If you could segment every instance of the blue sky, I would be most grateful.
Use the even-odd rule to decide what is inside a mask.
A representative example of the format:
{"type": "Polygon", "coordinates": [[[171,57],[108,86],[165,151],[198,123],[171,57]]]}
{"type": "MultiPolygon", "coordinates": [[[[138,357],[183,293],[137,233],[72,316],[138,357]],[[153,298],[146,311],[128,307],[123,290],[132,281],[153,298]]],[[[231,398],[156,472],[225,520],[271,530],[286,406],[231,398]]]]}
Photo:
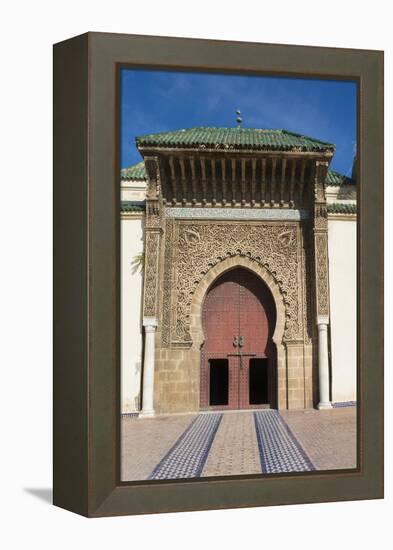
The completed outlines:
{"type": "Polygon", "coordinates": [[[244,127],[265,128],[281,128],[336,144],[336,152],[330,168],[350,176],[356,141],[356,83],[348,81],[321,80],[214,74],[125,69],[121,70],[121,167],[126,167],[140,161],[141,157],[135,145],[135,136],[196,126],[213,126],[236,127],[236,109],[241,109],[244,127]]]}

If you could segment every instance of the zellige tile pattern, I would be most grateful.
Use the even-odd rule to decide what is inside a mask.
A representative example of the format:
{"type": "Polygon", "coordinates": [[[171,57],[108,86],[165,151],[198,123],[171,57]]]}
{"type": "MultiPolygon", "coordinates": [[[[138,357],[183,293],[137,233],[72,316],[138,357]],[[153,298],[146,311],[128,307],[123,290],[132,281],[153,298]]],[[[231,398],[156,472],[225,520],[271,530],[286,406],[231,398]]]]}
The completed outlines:
{"type": "Polygon", "coordinates": [[[222,418],[222,414],[216,413],[198,415],[187,429],[152,472],[148,479],[174,479],[196,477],[200,476],[208,455],[214,438],[222,418]]]}
{"type": "Polygon", "coordinates": [[[273,410],[267,410],[254,413],[255,424],[260,454],[262,473],[277,473],[290,472],[311,471],[315,469],[309,458],[277,411],[273,410]]]}
{"type": "Polygon", "coordinates": [[[191,415],[179,415],[163,416],[152,418],[136,418],[128,417],[122,419],[121,430],[121,479],[124,481],[145,480],[151,472],[190,424],[197,415],[193,414],[191,415]]]}
{"type": "Polygon", "coordinates": [[[306,451],[312,462],[317,470],[344,469],[356,468],[356,407],[342,407],[328,410],[288,411],[279,411],[300,443],[306,451]]]}

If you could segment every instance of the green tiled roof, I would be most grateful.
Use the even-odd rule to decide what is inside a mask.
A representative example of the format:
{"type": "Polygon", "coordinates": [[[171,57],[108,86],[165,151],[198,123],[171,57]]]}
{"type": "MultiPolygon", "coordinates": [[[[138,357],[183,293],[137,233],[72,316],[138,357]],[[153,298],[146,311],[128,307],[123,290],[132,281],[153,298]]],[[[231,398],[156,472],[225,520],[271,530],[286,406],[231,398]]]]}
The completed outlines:
{"type": "Polygon", "coordinates": [[[146,181],[146,173],[144,161],[140,162],[127,168],[121,169],[121,180],[135,180],[146,181]]]}
{"type": "Polygon", "coordinates": [[[355,185],[356,181],[351,178],[343,175],[333,170],[329,169],[327,175],[326,181],[327,185],[332,186],[353,185],[355,185]]]}
{"type": "Polygon", "coordinates": [[[328,204],[327,207],[328,213],[337,214],[356,214],[357,212],[357,206],[356,204],[348,203],[335,203],[331,204],[328,204]]]}
{"type": "Polygon", "coordinates": [[[236,127],[232,128],[204,127],[195,127],[191,128],[145,135],[136,138],[137,146],[146,146],[184,148],[215,148],[219,149],[234,148],[278,150],[285,151],[299,148],[303,151],[335,151],[335,145],[281,129],[260,129],[236,127]]]}
{"type": "Polygon", "coordinates": [[[122,201],[121,204],[121,211],[124,212],[144,212],[145,210],[145,204],[143,203],[136,203],[129,201],[122,201]]]}

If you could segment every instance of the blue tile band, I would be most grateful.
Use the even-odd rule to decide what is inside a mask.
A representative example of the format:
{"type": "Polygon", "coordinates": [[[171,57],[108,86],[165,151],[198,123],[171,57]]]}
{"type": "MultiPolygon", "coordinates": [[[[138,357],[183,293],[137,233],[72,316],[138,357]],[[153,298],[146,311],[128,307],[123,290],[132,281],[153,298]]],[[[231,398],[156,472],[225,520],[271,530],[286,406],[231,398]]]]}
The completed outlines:
{"type": "Polygon", "coordinates": [[[139,416],[139,412],[132,412],[130,413],[121,413],[121,417],[124,418],[138,418],[139,416]]]}
{"type": "Polygon", "coordinates": [[[223,415],[218,413],[212,413],[208,414],[201,414],[197,416],[164,457],[150,475],[148,479],[172,479],[198,477],[200,476],[206,461],[215,436],[221,421],[223,415]]]}
{"type": "Polygon", "coordinates": [[[333,402],[332,405],[333,408],[339,408],[354,407],[357,405],[356,401],[348,401],[344,402],[333,402]]]}
{"type": "Polygon", "coordinates": [[[277,411],[272,410],[254,412],[254,416],[262,473],[276,473],[291,472],[310,471],[315,470],[315,468],[299,443],[285,422],[277,411]]]}

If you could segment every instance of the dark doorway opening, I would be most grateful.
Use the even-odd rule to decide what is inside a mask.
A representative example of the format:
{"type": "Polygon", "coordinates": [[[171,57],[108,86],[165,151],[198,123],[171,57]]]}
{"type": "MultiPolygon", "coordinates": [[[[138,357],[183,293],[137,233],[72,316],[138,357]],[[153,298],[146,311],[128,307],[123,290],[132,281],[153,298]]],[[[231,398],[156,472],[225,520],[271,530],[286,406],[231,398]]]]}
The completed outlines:
{"type": "Polygon", "coordinates": [[[269,403],[268,392],[268,359],[264,358],[265,359],[250,359],[249,368],[249,401],[250,405],[256,405],[267,404],[269,403]]]}
{"type": "Polygon", "coordinates": [[[211,406],[222,405],[228,405],[229,387],[229,376],[228,359],[209,359],[210,371],[210,396],[209,403],[211,406]]]}

